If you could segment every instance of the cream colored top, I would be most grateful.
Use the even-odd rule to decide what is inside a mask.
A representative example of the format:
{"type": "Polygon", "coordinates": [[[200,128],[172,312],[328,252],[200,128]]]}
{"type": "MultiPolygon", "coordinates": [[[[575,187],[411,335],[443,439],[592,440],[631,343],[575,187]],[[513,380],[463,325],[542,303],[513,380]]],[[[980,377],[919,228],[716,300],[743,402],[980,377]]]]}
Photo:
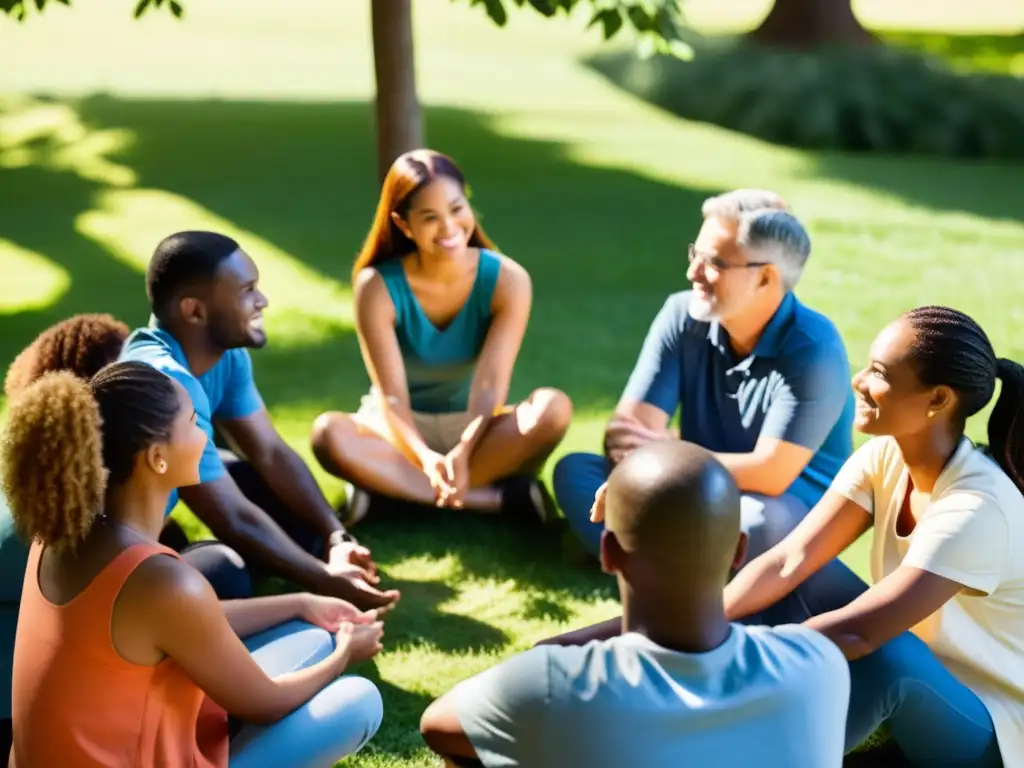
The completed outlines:
{"type": "Polygon", "coordinates": [[[834,490],[874,515],[871,573],[875,584],[902,565],[917,567],[962,584],[971,592],[963,591],[911,631],[927,643],[946,668],[980,698],[992,716],[1005,768],[1024,768],[1024,497],[1000,467],[965,437],[929,495],[919,497],[912,511],[917,523],[909,537],[896,534],[897,519],[908,488],[909,475],[895,440],[889,436],[871,439],[849,459],[831,485],[834,490]]]}

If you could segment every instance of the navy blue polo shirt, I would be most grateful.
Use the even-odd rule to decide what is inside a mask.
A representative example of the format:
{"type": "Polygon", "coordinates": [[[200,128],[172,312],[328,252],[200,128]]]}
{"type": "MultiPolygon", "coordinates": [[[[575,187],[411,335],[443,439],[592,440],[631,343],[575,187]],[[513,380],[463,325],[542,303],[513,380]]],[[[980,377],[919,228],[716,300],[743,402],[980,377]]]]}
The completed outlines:
{"type": "Polygon", "coordinates": [[[637,363],[623,395],[654,406],[672,416],[680,408],[680,434],[683,439],[719,453],[750,453],[760,437],[774,438],[806,447],[814,455],[788,491],[810,507],[816,504],[852,451],[852,428],[854,408],[850,369],[845,346],[837,329],[829,319],[800,303],[790,291],[766,327],[751,354],[741,358],[733,352],[726,332],[717,321],[703,322],[691,318],[687,311],[691,290],[675,293],[667,299],[648,332],[637,363]]]}

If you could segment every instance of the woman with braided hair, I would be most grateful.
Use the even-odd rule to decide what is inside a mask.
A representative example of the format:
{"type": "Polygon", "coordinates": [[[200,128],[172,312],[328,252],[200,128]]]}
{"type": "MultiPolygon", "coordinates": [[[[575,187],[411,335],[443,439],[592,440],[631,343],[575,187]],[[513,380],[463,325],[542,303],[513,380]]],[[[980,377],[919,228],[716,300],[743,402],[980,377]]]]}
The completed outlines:
{"type": "Polygon", "coordinates": [[[852,686],[847,728],[847,750],[851,750],[885,722],[898,748],[912,764],[1024,767],[1024,517],[1024,369],[1015,362],[998,358],[983,330],[969,316],[947,307],[927,306],[909,311],[882,331],[872,344],[869,364],[852,379],[858,402],[855,428],[873,437],[848,460],[822,501],[785,540],[747,565],[727,587],[725,601],[729,618],[771,624],[804,622],[832,639],[850,660],[852,686]],[[835,558],[865,532],[873,529],[870,588],[835,558]],[[966,420],[983,409],[994,395],[998,378],[1002,389],[988,422],[988,448],[976,447],[964,434],[966,420]]]}
{"type": "Polygon", "coordinates": [[[382,628],[375,611],[363,612],[337,599],[301,593],[220,602],[208,581],[174,551],[158,543],[171,490],[199,482],[198,464],[207,440],[186,390],[172,378],[142,362],[108,364],[87,382],[67,371],[46,373],[11,400],[0,460],[4,484],[17,530],[30,545],[14,651],[12,767],[122,768],[190,765],[199,768],[250,768],[282,765],[325,768],[362,747],[376,732],[382,717],[380,692],[366,679],[342,675],[350,664],[370,658],[379,651],[382,628]],[[305,668],[272,674],[263,670],[240,638],[300,618],[334,635],[331,652],[305,668]]]}

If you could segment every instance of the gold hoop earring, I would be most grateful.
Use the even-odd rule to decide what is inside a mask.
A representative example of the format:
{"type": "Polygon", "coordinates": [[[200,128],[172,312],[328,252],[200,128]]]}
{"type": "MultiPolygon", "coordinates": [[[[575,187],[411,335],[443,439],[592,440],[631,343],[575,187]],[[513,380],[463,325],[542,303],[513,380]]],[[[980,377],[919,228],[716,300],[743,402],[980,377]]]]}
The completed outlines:
{"type": "Polygon", "coordinates": [[[935,413],[934,411],[929,410],[927,414],[928,418],[930,419],[934,417],[935,413]]]}

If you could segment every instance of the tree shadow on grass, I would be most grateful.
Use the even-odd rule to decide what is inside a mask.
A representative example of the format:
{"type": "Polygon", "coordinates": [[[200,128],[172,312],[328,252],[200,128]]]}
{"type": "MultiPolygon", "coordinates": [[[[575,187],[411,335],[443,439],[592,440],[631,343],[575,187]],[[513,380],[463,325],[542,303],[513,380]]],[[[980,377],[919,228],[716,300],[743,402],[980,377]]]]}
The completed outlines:
{"type": "MultiPolygon", "coordinates": [[[[576,566],[567,564],[563,554],[561,525],[542,527],[499,516],[452,510],[439,510],[409,506],[386,510],[378,515],[372,514],[358,526],[359,539],[372,542],[375,559],[385,564],[423,556],[436,560],[451,556],[457,560],[460,572],[468,578],[497,581],[514,580],[529,596],[524,618],[539,618],[547,607],[566,599],[594,600],[618,598],[615,580],[590,562],[576,566]]],[[[563,610],[562,615],[548,617],[559,621],[568,617],[563,610]]]]}
{"type": "MultiPolygon", "coordinates": [[[[500,133],[496,119],[458,108],[427,109],[430,145],[453,155],[466,172],[483,223],[500,247],[532,271],[535,295],[530,327],[518,361],[511,396],[519,399],[539,384],[557,386],[569,392],[579,409],[609,408],[617,398],[647,328],[668,290],[685,287],[685,241],[699,226],[701,200],[721,190],[682,188],[650,180],[630,171],[580,165],[557,143],[518,139],[500,133]]],[[[364,103],[320,104],[212,101],[135,101],[96,96],[76,105],[86,125],[124,130],[134,139],[113,151],[110,158],[134,171],[138,187],[172,192],[257,235],[331,279],[347,285],[353,260],[370,224],[378,194],[372,108],[364,103]]],[[[271,406],[302,400],[333,408],[354,408],[369,383],[354,340],[343,332],[314,344],[289,349],[273,342],[254,357],[259,384],[271,406]]],[[[68,218],[78,210],[58,200],[53,216],[68,218]]],[[[267,285],[271,303],[279,286],[267,285]]],[[[109,302],[124,307],[126,298],[118,296],[109,302]]]]}
{"type": "Polygon", "coordinates": [[[390,648],[406,648],[427,645],[445,653],[503,649],[510,639],[502,630],[467,616],[438,610],[439,605],[457,594],[453,587],[438,581],[395,580],[387,577],[385,567],[382,581],[388,589],[398,589],[402,594],[401,600],[386,620],[387,642],[390,648]]]}

